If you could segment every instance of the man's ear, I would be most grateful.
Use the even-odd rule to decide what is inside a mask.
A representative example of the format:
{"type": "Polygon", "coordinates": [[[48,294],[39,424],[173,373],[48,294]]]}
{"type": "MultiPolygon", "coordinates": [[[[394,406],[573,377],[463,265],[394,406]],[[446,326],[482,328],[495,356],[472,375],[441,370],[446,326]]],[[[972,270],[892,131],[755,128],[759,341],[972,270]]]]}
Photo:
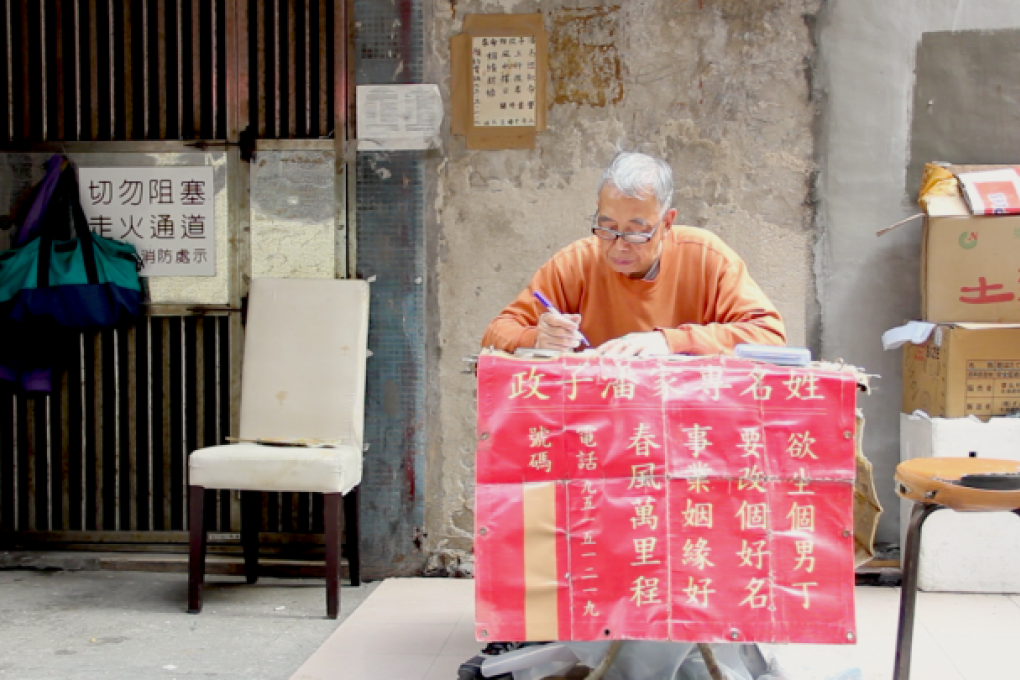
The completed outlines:
{"type": "Polygon", "coordinates": [[[678,210],[670,208],[664,215],[665,223],[665,227],[668,229],[674,222],[678,210]]]}

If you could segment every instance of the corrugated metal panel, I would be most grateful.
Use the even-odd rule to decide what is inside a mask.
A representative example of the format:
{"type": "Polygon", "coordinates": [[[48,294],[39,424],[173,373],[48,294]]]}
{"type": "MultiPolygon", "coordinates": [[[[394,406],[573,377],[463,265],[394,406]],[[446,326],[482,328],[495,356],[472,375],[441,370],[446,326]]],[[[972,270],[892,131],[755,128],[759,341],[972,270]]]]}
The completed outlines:
{"type": "Polygon", "coordinates": [[[334,89],[328,85],[333,82],[334,4],[332,0],[248,0],[250,84],[249,118],[259,139],[286,139],[327,137],[333,129],[334,89]]]}
{"type": "Polygon", "coordinates": [[[0,37],[7,48],[0,60],[0,91],[8,92],[7,105],[0,115],[0,134],[13,142],[220,138],[226,137],[225,36],[225,0],[42,0],[38,2],[0,0],[0,37]]]}
{"type": "MultiPolygon", "coordinates": [[[[68,337],[68,363],[60,378],[60,388],[51,394],[15,393],[9,386],[0,388],[0,524],[0,531],[158,531],[186,529],[186,455],[197,447],[221,443],[229,430],[229,325],[227,317],[155,317],[126,330],[114,330],[68,337]]],[[[230,502],[225,493],[218,502],[230,502]]]]}
{"type": "MultiPolygon", "coordinates": [[[[0,91],[7,94],[6,106],[0,107],[0,138],[13,142],[137,140],[148,139],[224,139],[228,137],[228,29],[228,0],[0,0],[0,91]]],[[[246,114],[260,139],[326,138],[334,126],[334,0],[242,0],[240,18],[244,21],[246,114]]]]}
{"type": "MultiPolygon", "coordinates": [[[[248,123],[259,139],[328,138],[348,124],[346,52],[335,53],[334,44],[345,44],[347,12],[342,0],[0,0],[0,91],[8,95],[0,110],[0,148],[33,149],[50,142],[94,142],[146,140],[235,140],[248,123]]],[[[236,312],[228,316],[150,318],[134,329],[83,336],[59,391],[47,396],[19,395],[0,385],[0,532],[19,532],[49,540],[107,542],[185,541],[187,454],[197,447],[221,443],[236,423],[236,379],[241,347],[241,328],[236,312]],[[88,539],[68,537],[89,531],[88,539]]],[[[305,494],[265,494],[263,511],[266,531],[322,534],[322,499],[305,494]]],[[[239,505],[229,492],[217,492],[207,525],[218,531],[238,530],[239,505]]],[[[245,284],[239,269],[232,288],[239,297],[245,284]]],[[[230,219],[244,221],[243,208],[235,206],[230,219]]],[[[7,233],[0,233],[0,248],[6,245],[7,233]]],[[[243,244],[237,260],[247,257],[243,244]]],[[[231,194],[245,194],[239,185],[231,194]]]]}

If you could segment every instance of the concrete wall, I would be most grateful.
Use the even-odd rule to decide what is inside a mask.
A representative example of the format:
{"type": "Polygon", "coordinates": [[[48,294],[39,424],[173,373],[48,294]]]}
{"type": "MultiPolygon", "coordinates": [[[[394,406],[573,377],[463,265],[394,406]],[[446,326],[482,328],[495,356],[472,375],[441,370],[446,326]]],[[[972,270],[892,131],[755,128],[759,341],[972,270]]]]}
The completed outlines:
{"type": "Polygon", "coordinates": [[[429,164],[426,227],[429,255],[429,435],[426,471],[424,547],[438,570],[454,568],[457,560],[439,560],[470,549],[473,523],[474,379],[462,373],[463,357],[477,352],[484,327],[522,288],[538,266],[560,247],[587,234],[599,174],[618,148],[663,155],[674,166],[678,222],[704,227],[721,235],[747,260],[751,272],[785,315],[792,344],[818,346],[818,314],[813,276],[815,239],[810,194],[815,170],[810,72],[813,23],[821,0],[631,0],[627,2],[432,0],[426,5],[426,82],[436,82],[449,94],[449,42],[468,13],[543,13],[551,41],[549,129],[539,135],[534,151],[467,151],[462,138],[446,136],[443,149],[429,164]]]}
{"type": "MultiPolygon", "coordinates": [[[[886,509],[878,539],[897,543],[898,509],[891,480],[899,455],[900,353],[881,351],[880,333],[919,314],[918,266],[920,225],[915,223],[876,239],[874,231],[918,212],[906,177],[912,143],[915,54],[923,33],[1020,27],[1020,4],[1013,0],[830,0],[819,16],[819,56],[815,82],[824,100],[818,138],[820,175],[817,189],[819,242],[816,256],[818,297],[821,304],[822,352],[826,358],[841,357],[883,377],[875,382],[874,394],[861,400],[868,422],[864,449],[875,466],[876,484],[886,509]]],[[[924,160],[956,160],[941,154],[954,148],[929,139],[923,146],[933,157],[924,160]]],[[[1015,163],[1020,131],[1002,125],[1002,146],[1013,149],[1015,163]]],[[[998,99],[1003,93],[990,87],[979,96],[998,99]]],[[[960,127],[953,135],[967,135],[967,129],[960,127]]]]}

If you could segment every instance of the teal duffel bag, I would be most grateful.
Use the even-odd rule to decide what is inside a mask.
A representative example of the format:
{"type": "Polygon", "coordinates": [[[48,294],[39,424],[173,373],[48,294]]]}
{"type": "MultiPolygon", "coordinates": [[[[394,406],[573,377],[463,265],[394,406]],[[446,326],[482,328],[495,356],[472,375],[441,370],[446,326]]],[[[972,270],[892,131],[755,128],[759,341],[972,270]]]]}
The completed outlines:
{"type": "Polygon", "coordinates": [[[143,290],[138,273],[138,257],[133,245],[96,235],[90,231],[79,200],[77,181],[73,167],[68,167],[63,173],[43,218],[41,235],[19,248],[0,252],[0,322],[6,332],[16,332],[20,324],[76,330],[86,330],[115,327],[133,321],[142,312],[143,290]],[[73,226],[73,237],[69,239],[54,238],[67,230],[68,222],[73,226]]]}

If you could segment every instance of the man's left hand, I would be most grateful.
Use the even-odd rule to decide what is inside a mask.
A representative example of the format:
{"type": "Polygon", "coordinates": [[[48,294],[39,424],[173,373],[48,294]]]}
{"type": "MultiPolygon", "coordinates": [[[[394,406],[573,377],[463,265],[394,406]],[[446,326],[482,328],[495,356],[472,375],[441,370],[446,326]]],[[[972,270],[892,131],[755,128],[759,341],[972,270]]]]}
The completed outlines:
{"type": "Polygon", "coordinates": [[[664,333],[657,331],[650,332],[631,333],[616,339],[608,341],[597,348],[597,354],[608,356],[629,357],[642,357],[668,355],[670,351],[664,333]]]}

